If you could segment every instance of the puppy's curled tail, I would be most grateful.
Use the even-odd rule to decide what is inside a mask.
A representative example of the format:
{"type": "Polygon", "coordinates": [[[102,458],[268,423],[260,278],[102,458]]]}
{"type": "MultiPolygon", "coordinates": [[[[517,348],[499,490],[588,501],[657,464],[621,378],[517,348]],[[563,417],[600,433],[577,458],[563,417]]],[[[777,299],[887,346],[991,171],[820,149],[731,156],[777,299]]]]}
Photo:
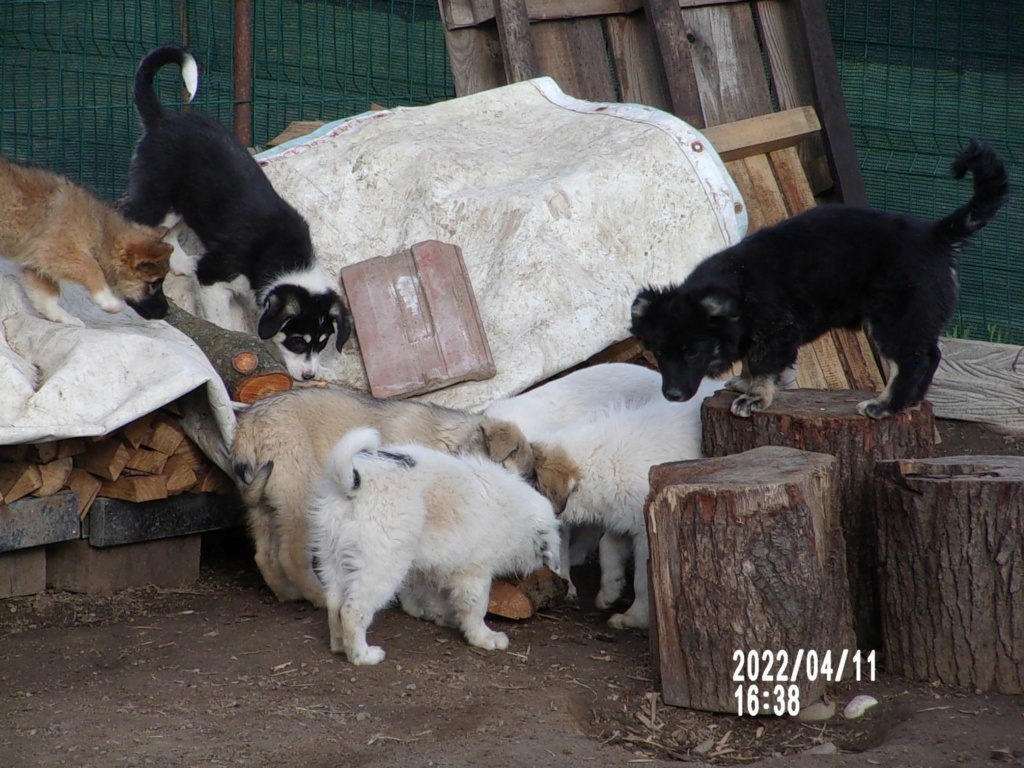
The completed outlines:
{"type": "Polygon", "coordinates": [[[1008,193],[1008,176],[1004,163],[990,146],[972,139],[966,148],[959,152],[952,165],[953,176],[959,180],[969,172],[973,175],[974,193],[969,202],[936,224],[936,233],[942,238],[955,245],[962,243],[972,234],[986,225],[996,214],[1003,204],[1008,193]]]}
{"type": "Polygon", "coordinates": [[[324,480],[334,485],[338,492],[346,496],[351,496],[359,487],[361,482],[359,473],[353,466],[353,459],[359,452],[376,453],[380,445],[380,433],[375,429],[367,427],[352,429],[334,445],[325,463],[323,475],[324,480]]]}
{"type": "Polygon", "coordinates": [[[168,45],[152,50],[141,62],[135,74],[134,87],[134,100],[136,108],[143,122],[147,126],[161,114],[163,108],[157,96],[154,86],[154,78],[159,69],[168,64],[176,64],[180,67],[184,86],[188,94],[188,101],[191,102],[195,95],[198,87],[198,67],[194,58],[181,47],[168,45]]]}

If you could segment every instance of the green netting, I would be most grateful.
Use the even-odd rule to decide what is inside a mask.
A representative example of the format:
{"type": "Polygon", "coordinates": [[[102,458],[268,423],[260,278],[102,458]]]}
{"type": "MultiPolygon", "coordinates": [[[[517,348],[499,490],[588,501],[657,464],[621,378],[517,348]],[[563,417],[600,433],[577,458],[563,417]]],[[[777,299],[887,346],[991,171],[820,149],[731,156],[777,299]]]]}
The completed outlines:
{"type": "MultiPolygon", "coordinates": [[[[201,65],[200,89],[194,106],[231,128],[233,119],[234,0],[158,0],[123,2],[108,0],[1,0],[0,5],[0,154],[62,173],[87,184],[109,200],[125,192],[129,160],[140,131],[131,98],[133,72],[146,52],[163,43],[185,44],[201,65]]],[[[389,106],[431,103],[454,95],[436,0],[269,0],[254,2],[252,142],[260,147],[294,120],[332,120],[365,111],[374,103],[389,106]]],[[[158,77],[158,90],[164,103],[177,109],[181,103],[180,77],[172,67],[158,77]]]]}
{"type": "Polygon", "coordinates": [[[974,339],[1024,344],[1024,248],[1020,234],[1024,229],[1024,196],[1017,192],[1024,180],[1024,4],[1021,0],[825,0],[845,98],[870,201],[874,206],[937,218],[960,206],[970,194],[969,181],[953,182],[948,169],[953,154],[973,136],[991,143],[1008,163],[1011,179],[1011,199],[993,223],[970,241],[961,255],[959,272],[961,295],[958,313],[948,331],[974,339]]]}

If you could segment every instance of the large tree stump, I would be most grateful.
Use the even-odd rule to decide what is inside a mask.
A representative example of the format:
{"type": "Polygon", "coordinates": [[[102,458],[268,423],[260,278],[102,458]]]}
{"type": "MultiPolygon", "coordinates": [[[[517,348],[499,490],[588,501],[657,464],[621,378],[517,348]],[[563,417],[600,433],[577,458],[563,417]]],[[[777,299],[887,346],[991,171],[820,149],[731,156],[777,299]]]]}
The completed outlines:
{"type": "Polygon", "coordinates": [[[1024,456],[971,456],[882,462],[876,466],[883,640],[887,669],[909,678],[1009,694],[1024,694],[1024,456]]]}
{"type": "Polygon", "coordinates": [[[777,684],[798,686],[801,709],[825,694],[826,676],[808,677],[804,661],[794,680],[790,680],[794,664],[813,650],[820,659],[829,651],[834,664],[854,643],[846,578],[845,549],[839,521],[839,494],[836,478],[836,460],[831,456],[778,447],[764,447],[729,457],[655,466],[650,473],[651,490],[646,508],[650,553],[653,655],[661,678],[662,695],[667,704],[713,711],[738,712],[737,687],[760,683],[760,691],[771,692],[777,684]],[[755,679],[734,677],[737,652],[757,654],[761,671],[755,679]],[[765,675],[766,652],[773,663],[774,680],[765,675]],[[788,670],[780,670],[780,651],[788,652],[788,670]]]}
{"type": "Polygon", "coordinates": [[[874,396],[872,392],[799,390],[780,391],[769,410],[753,414],[750,419],[733,416],[728,408],[736,394],[723,391],[705,401],[702,408],[703,430],[702,448],[705,456],[723,456],[767,445],[783,446],[833,455],[838,459],[838,479],[841,502],[840,519],[845,539],[854,625],[860,649],[881,649],[881,612],[878,591],[877,546],[874,517],[873,469],[876,461],[906,458],[931,458],[935,451],[935,430],[931,407],[927,402],[888,419],[876,421],[857,413],[856,404],[874,396]]]}

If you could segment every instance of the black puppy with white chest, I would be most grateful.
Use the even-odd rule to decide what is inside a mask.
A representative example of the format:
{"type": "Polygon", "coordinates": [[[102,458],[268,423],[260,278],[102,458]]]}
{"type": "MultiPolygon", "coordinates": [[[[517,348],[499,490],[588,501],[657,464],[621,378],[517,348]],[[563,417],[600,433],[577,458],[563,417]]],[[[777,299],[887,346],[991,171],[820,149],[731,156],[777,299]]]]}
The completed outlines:
{"type": "Polygon", "coordinates": [[[998,212],[1009,190],[1005,166],[990,147],[974,141],[954,158],[953,171],[957,179],[971,172],[975,189],[971,201],[936,223],[901,214],[841,205],[823,205],[761,230],[700,263],[680,286],[641,289],[633,303],[631,331],[656,358],[663,377],[663,393],[668,400],[689,400],[705,375],[722,376],[736,361],[743,361],[743,374],[728,385],[741,393],[731,405],[733,414],[744,417],[770,406],[782,374],[795,364],[798,348],[833,328],[864,326],[880,353],[891,362],[891,376],[883,393],[857,407],[862,414],[882,419],[922,401],[940,360],[938,336],[956,308],[956,253],[969,236],[984,226],[998,212]]]}
{"type": "Polygon", "coordinates": [[[178,46],[165,46],[148,53],[135,74],[134,100],[144,128],[131,163],[129,189],[121,208],[126,216],[144,224],[159,224],[173,209],[196,234],[206,248],[196,267],[196,277],[202,286],[221,286],[225,307],[233,291],[254,301],[259,318],[258,334],[295,379],[312,379],[318,374],[319,356],[333,334],[339,352],[352,331],[349,313],[316,260],[307,221],[279,196],[255,160],[231,132],[211,118],[196,112],[182,113],[164,110],[152,84],[160,67],[177,63],[191,100],[198,86],[198,69],[194,58],[178,46]]]}

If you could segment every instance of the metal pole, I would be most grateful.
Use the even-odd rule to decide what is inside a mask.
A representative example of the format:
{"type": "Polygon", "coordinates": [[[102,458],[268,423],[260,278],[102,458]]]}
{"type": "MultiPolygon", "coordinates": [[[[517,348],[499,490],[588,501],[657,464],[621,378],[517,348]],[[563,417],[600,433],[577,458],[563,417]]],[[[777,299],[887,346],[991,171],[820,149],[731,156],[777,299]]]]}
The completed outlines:
{"type": "Polygon", "coordinates": [[[253,0],[235,0],[234,25],[233,88],[234,92],[233,123],[235,136],[247,147],[252,146],[252,112],[253,68],[252,54],[253,48],[253,0]]]}

